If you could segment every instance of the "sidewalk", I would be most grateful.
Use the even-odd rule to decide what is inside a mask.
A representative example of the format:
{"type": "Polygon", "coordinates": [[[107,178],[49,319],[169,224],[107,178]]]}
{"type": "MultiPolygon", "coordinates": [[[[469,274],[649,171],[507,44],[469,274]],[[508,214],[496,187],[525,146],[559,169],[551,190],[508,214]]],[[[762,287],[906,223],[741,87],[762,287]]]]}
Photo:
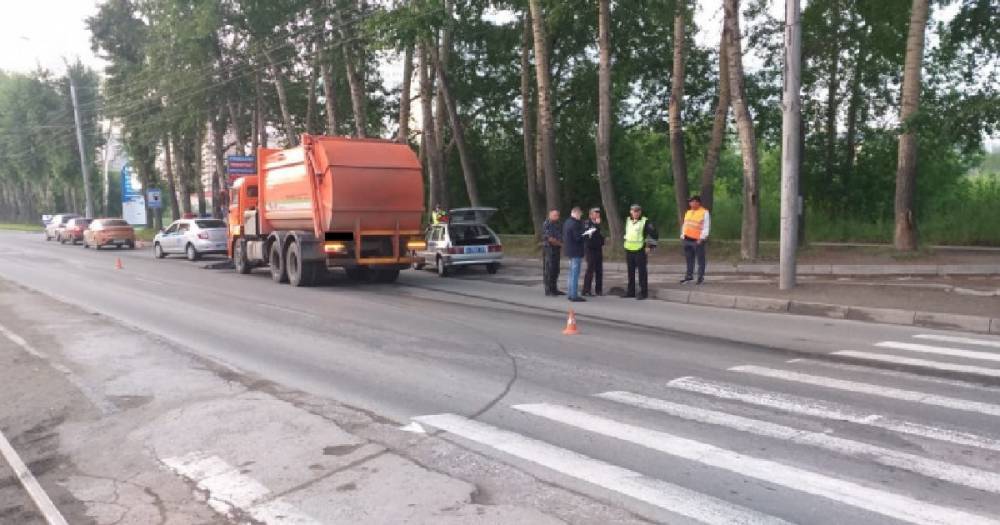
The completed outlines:
{"type": "MultiPolygon", "coordinates": [[[[681,285],[677,283],[683,274],[683,267],[675,265],[650,267],[651,296],[661,300],[718,307],[826,317],[1000,334],[1000,273],[983,274],[981,268],[969,267],[948,268],[956,271],[943,275],[929,272],[923,275],[905,271],[905,267],[881,267],[882,273],[863,274],[863,268],[847,268],[847,273],[800,275],[795,290],[779,291],[776,276],[766,272],[736,272],[724,274],[717,270],[709,274],[704,285],[681,285]]],[[[494,280],[523,285],[540,283],[539,264],[513,264],[509,262],[494,280]]],[[[612,263],[605,266],[605,293],[623,294],[626,280],[622,265],[612,263]]]]}

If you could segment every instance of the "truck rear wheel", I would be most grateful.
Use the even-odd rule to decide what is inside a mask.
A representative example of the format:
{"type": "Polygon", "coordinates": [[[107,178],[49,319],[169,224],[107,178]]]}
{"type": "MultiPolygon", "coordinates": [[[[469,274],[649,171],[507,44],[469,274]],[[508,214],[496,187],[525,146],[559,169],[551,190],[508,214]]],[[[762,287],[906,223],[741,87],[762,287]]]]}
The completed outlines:
{"type": "Polygon", "coordinates": [[[317,282],[318,266],[316,262],[303,261],[301,254],[301,247],[298,242],[294,242],[288,246],[286,253],[286,268],[289,283],[293,286],[312,286],[317,282]]]}
{"type": "Polygon", "coordinates": [[[234,242],[233,251],[233,259],[236,272],[240,274],[249,274],[251,270],[251,267],[247,258],[246,249],[246,243],[245,239],[239,239],[234,242]]]}
{"type": "Polygon", "coordinates": [[[380,283],[392,283],[396,281],[400,273],[400,269],[377,269],[373,271],[373,282],[380,283]]]}
{"type": "Polygon", "coordinates": [[[350,268],[344,268],[348,278],[354,281],[362,282],[369,281],[370,279],[371,272],[370,268],[364,267],[354,267],[350,268]]]}
{"type": "Polygon", "coordinates": [[[278,243],[274,242],[271,246],[269,256],[270,273],[273,281],[277,283],[283,283],[288,282],[288,277],[281,251],[278,243]]]}

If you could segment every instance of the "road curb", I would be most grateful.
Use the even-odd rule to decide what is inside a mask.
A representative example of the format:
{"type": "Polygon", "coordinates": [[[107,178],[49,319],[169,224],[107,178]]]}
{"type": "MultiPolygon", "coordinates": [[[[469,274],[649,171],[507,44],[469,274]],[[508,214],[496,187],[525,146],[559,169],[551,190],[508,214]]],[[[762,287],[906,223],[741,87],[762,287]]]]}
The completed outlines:
{"type": "Polygon", "coordinates": [[[1000,318],[992,318],[977,316],[883,308],[863,307],[752,296],[742,296],[688,291],[672,289],[660,289],[654,291],[653,295],[656,299],[670,302],[733,309],[852,320],[872,323],[927,327],[937,329],[963,331],[992,334],[1000,334],[1000,318]]]}
{"type": "MultiPolygon", "coordinates": [[[[875,276],[918,276],[991,275],[1000,275],[1000,264],[932,265],[877,265],[807,264],[797,266],[797,275],[854,277],[875,276]]],[[[745,263],[747,264],[711,264],[711,272],[716,275],[779,275],[778,264],[745,263]]],[[[651,264],[648,268],[650,273],[682,274],[687,270],[684,264],[651,264]]],[[[542,264],[539,259],[516,257],[506,257],[504,263],[515,266],[533,266],[542,264]]],[[[625,263],[614,261],[607,261],[604,266],[605,270],[622,272],[626,271],[625,263]]],[[[564,259],[561,263],[561,268],[568,269],[568,264],[564,259]]]]}

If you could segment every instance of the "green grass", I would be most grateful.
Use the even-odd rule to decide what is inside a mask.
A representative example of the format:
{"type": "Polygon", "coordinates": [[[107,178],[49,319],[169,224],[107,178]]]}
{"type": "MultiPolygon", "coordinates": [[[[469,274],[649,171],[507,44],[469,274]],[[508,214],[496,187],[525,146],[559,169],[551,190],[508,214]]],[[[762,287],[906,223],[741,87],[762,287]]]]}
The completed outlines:
{"type": "Polygon", "coordinates": [[[6,223],[0,223],[0,230],[16,231],[31,232],[35,232],[39,233],[43,231],[44,228],[40,225],[34,224],[6,223]]]}

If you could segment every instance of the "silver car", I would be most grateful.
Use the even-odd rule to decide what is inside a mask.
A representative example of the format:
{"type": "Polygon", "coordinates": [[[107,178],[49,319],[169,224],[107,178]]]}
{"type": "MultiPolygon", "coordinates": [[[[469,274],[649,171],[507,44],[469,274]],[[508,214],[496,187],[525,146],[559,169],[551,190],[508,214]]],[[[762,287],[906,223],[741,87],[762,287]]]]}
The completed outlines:
{"type": "Polygon", "coordinates": [[[170,254],[183,254],[191,261],[196,261],[204,254],[222,254],[227,253],[227,227],[224,221],[216,219],[182,219],[175,222],[155,236],[153,242],[154,253],[157,258],[163,258],[170,254]]]}
{"type": "Polygon", "coordinates": [[[45,241],[58,240],[61,232],[66,226],[67,223],[72,219],[80,217],[80,215],[71,213],[53,215],[46,224],[44,232],[45,241]]]}
{"type": "Polygon", "coordinates": [[[429,227],[426,238],[426,249],[415,252],[419,261],[414,265],[418,270],[432,264],[439,276],[446,277],[452,268],[461,266],[484,265],[490,274],[495,274],[498,270],[503,257],[502,245],[496,233],[486,225],[487,220],[496,212],[496,208],[461,208],[449,210],[447,221],[429,227]]]}

